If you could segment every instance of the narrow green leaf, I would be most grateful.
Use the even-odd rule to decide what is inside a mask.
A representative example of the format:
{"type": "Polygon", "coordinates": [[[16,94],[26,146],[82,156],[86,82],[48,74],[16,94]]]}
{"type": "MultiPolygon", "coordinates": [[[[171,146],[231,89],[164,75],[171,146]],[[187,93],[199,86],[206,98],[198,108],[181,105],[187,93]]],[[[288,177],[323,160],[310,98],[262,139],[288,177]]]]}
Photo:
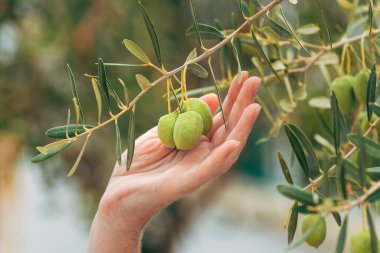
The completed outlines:
{"type": "Polygon", "coordinates": [[[126,106],[129,106],[130,100],[130,98],[129,91],[124,82],[121,78],[118,78],[119,83],[122,85],[124,92],[125,102],[126,106]]]}
{"type": "Polygon", "coordinates": [[[342,166],[346,167],[345,168],[346,174],[350,176],[354,181],[358,182],[360,181],[360,177],[359,168],[356,164],[349,160],[344,159],[342,166]]]}
{"type": "Polygon", "coordinates": [[[98,123],[99,125],[101,121],[102,109],[102,102],[101,95],[98,84],[97,85],[97,80],[95,78],[91,78],[91,81],[95,96],[97,104],[98,114],[98,123]]]}
{"type": "Polygon", "coordinates": [[[204,79],[208,77],[208,73],[206,69],[204,67],[197,63],[191,63],[193,64],[189,64],[187,67],[189,71],[198,77],[204,79]]]}
{"type": "MultiPolygon", "coordinates": [[[[358,159],[359,171],[360,181],[361,185],[365,186],[366,184],[365,169],[366,171],[366,154],[367,154],[366,150],[366,146],[365,146],[363,137],[361,131],[360,127],[358,127],[358,136],[357,134],[358,140],[358,146],[359,150],[358,159]]],[[[380,149],[379,150],[380,152],[380,149]]]]}
{"type": "Polygon", "coordinates": [[[248,4],[243,0],[238,0],[239,7],[240,11],[244,18],[250,17],[251,15],[248,4]]]}
{"type": "Polygon", "coordinates": [[[380,117],[380,106],[379,104],[371,103],[369,104],[372,111],[376,116],[380,117]]]}
{"type": "Polygon", "coordinates": [[[370,103],[374,103],[375,102],[376,94],[377,77],[376,68],[376,64],[374,64],[371,69],[371,72],[369,80],[367,86],[366,100],[366,104],[368,120],[369,122],[371,121],[372,113],[372,108],[370,107],[370,103]]]}
{"type": "Polygon", "coordinates": [[[202,47],[203,45],[201,38],[196,14],[193,2],[193,0],[190,0],[190,5],[191,11],[193,22],[193,26],[195,29],[197,39],[200,46],[202,47]]]}
{"type": "Polygon", "coordinates": [[[103,61],[100,57],[98,60],[98,75],[100,83],[101,90],[104,98],[105,99],[109,109],[110,112],[111,110],[110,97],[108,89],[107,79],[105,65],[104,67],[103,61]]]}
{"type": "Polygon", "coordinates": [[[336,155],[340,154],[339,153],[341,141],[340,136],[341,138],[341,126],[340,115],[342,114],[340,110],[338,102],[334,91],[332,91],[331,100],[331,107],[333,118],[333,128],[334,144],[336,155]]]}
{"type": "Polygon", "coordinates": [[[76,126],[80,125],[79,124],[80,116],[80,107],[76,98],[77,97],[73,97],[73,103],[75,111],[76,119],[76,126]]]}
{"type": "Polygon", "coordinates": [[[141,89],[144,90],[148,89],[151,85],[150,81],[144,76],[140,74],[137,74],[136,77],[136,79],[141,89]]]}
{"type": "MultiPolygon", "coordinates": [[[[380,159],[380,144],[371,139],[370,139],[367,137],[363,137],[363,143],[366,150],[366,154],[377,159],[380,159]]],[[[360,148],[359,136],[355,134],[351,134],[350,136],[349,134],[349,140],[356,146],[360,148]]]]}
{"type": "Polygon", "coordinates": [[[231,43],[233,50],[234,55],[238,65],[238,82],[240,83],[242,79],[241,66],[240,62],[239,57],[238,51],[235,45],[234,46],[234,42],[232,38],[231,43]]]}
{"type": "Polygon", "coordinates": [[[148,14],[140,1],[138,1],[140,8],[140,9],[142,15],[151,40],[154,48],[157,59],[158,62],[161,67],[162,65],[162,61],[161,56],[160,47],[156,33],[154,27],[148,14]]]}
{"type": "Polygon", "coordinates": [[[73,166],[70,170],[68,174],[67,173],[67,177],[71,177],[75,172],[81,160],[85,149],[89,139],[91,135],[91,134],[92,133],[88,134],[85,140],[84,145],[83,145],[81,150],[78,156],[76,161],[73,166]]]}
{"type": "Polygon", "coordinates": [[[376,233],[376,229],[371,213],[369,208],[366,209],[367,216],[367,220],[369,227],[371,238],[371,252],[374,253],[378,253],[378,239],[376,233]]]}
{"type": "Polygon", "coordinates": [[[291,175],[288,167],[281,153],[282,152],[278,152],[278,159],[280,163],[282,169],[283,175],[284,173],[285,178],[289,184],[293,184],[292,176],[291,175]]]}
{"type": "Polygon", "coordinates": [[[310,173],[309,170],[305,153],[300,142],[292,130],[286,125],[284,125],[284,128],[290,143],[295,154],[305,174],[308,178],[310,177],[310,173]]]}
{"type": "Polygon", "coordinates": [[[368,13],[370,26],[369,29],[369,35],[373,34],[372,33],[373,23],[373,13],[374,5],[373,0],[369,0],[370,4],[369,5],[369,9],[368,13]]]}
{"type": "Polygon", "coordinates": [[[120,98],[118,94],[112,85],[108,80],[107,83],[107,84],[110,91],[111,91],[110,94],[116,101],[117,103],[120,107],[124,106],[124,105],[120,98]]]}
{"type": "Polygon", "coordinates": [[[309,228],[305,231],[301,237],[291,243],[286,249],[287,250],[293,249],[299,246],[308,238],[312,235],[312,234],[317,228],[321,222],[323,222],[324,217],[322,216],[320,216],[319,219],[315,220],[309,228]]]}
{"type": "Polygon", "coordinates": [[[87,130],[85,129],[90,129],[94,127],[95,126],[89,125],[80,125],[76,126],[75,124],[70,124],[72,125],[67,125],[59,126],[48,129],[45,133],[48,137],[53,138],[61,139],[65,139],[68,137],[70,138],[75,137],[75,129],[77,134],[81,134],[85,132],[87,130]],[[67,134],[68,136],[65,135],[67,134]]]}
{"type": "Polygon", "coordinates": [[[135,146],[135,107],[134,105],[130,111],[129,124],[128,128],[127,145],[127,154],[126,171],[127,171],[131,168],[134,152],[135,146]]]}
{"type": "Polygon", "coordinates": [[[372,179],[378,181],[376,180],[380,180],[380,167],[370,167],[372,168],[367,168],[366,171],[367,173],[372,179]]]}
{"type": "Polygon", "coordinates": [[[337,169],[337,183],[338,193],[342,200],[343,199],[347,199],[346,187],[345,172],[345,168],[346,167],[342,166],[342,162],[341,159],[338,158],[337,165],[336,163],[337,169]]]}
{"type": "Polygon", "coordinates": [[[105,66],[121,67],[143,67],[147,65],[144,64],[133,64],[117,63],[104,63],[105,66]]]}
{"type": "MultiPolygon", "coordinates": [[[[329,169],[327,165],[323,166],[323,177],[322,186],[322,190],[325,196],[329,196],[330,192],[330,188],[329,173],[329,169]]],[[[323,149],[323,156],[322,161],[327,160],[326,157],[327,156],[326,153],[325,149],[323,149]]]]}
{"type": "Polygon", "coordinates": [[[341,226],[342,221],[341,220],[340,214],[337,212],[332,212],[333,217],[336,222],[338,226],[341,226]]]}
{"type": "Polygon", "coordinates": [[[290,217],[288,227],[288,244],[291,244],[294,238],[295,233],[297,229],[298,221],[298,212],[295,208],[298,206],[298,202],[296,202],[293,208],[292,208],[290,217]]]}
{"type": "Polygon", "coordinates": [[[332,44],[332,40],[331,36],[330,31],[327,20],[324,10],[320,1],[321,0],[316,0],[321,11],[322,16],[325,28],[327,32],[329,42],[331,51],[333,50],[332,44]]]}
{"type": "Polygon", "coordinates": [[[342,253],[344,252],[344,248],[346,240],[347,230],[348,219],[348,215],[347,215],[344,220],[341,228],[339,233],[338,242],[336,249],[336,253],[342,253]]]}
{"type": "Polygon", "coordinates": [[[208,63],[210,71],[212,78],[216,93],[217,94],[220,107],[224,124],[225,128],[226,132],[227,130],[227,126],[224,112],[223,107],[221,96],[219,90],[216,79],[214,73],[211,60],[211,56],[208,60],[208,63]]]}
{"type": "Polygon", "coordinates": [[[124,46],[137,58],[142,62],[149,65],[150,61],[148,57],[144,52],[137,44],[130,40],[126,39],[124,39],[123,42],[124,46]]]}
{"type": "Polygon", "coordinates": [[[291,124],[288,124],[289,129],[290,128],[297,138],[302,146],[307,156],[306,155],[306,160],[308,165],[310,177],[314,178],[320,174],[319,171],[320,165],[319,167],[319,162],[313,147],[310,141],[303,132],[302,130],[295,125],[291,124]]]}
{"type": "MultiPolygon", "coordinates": [[[[66,126],[64,126],[65,128],[65,138],[70,138],[69,133],[69,127],[70,123],[71,113],[70,109],[68,109],[67,122],[66,126]]],[[[77,126],[75,126],[75,131],[77,131],[77,126]]],[[[47,132],[50,130],[47,130],[46,134],[49,136],[49,134],[47,132]]]]}
{"type": "Polygon", "coordinates": [[[115,120],[115,125],[116,141],[116,151],[118,163],[120,166],[121,162],[121,156],[122,152],[121,141],[120,131],[119,129],[118,122],[119,121],[115,120]]]}
{"type": "Polygon", "coordinates": [[[320,201],[319,197],[315,194],[312,194],[311,192],[303,190],[303,189],[297,186],[281,184],[277,186],[278,191],[285,196],[293,200],[295,200],[305,204],[314,206],[318,204],[320,201]]]}
{"type": "Polygon", "coordinates": [[[276,71],[273,67],[270,61],[266,55],[259,42],[255,35],[253,30],[251,30],[251,34],[253,39],[259,50],[262,56],[269,66],[274,75],[277,77],[280,82],[282,82],[282,80],[276,71]]]}
{"type": "Polygon", "coordinates": [[[82,109],[80,102],[79,97],[77,90],[76,82],[72,71],[68,63],[67,65],[67,69],[71,82],[72,86],[71,84],[73,98],[77,98],[76,99],[79,109],[79,114],[82,121],[84,124],[84,117],[82,109]]]}
{"type": "Polygon", "coordinates": [[[275,33],[284,38],[288,39],[292,37],[292,34],[285,28],[281,25],[276,22],[267,15],[267,19],[270,26],[275,33]]]}
{"type": "Polygon", "coordinates": [[[37,147],[37,149],[40,153],[40,154],[34,157],[31,161],[33,163],[38,163],[47,159],[55,155],[64,149],[68,147],[71,143],[71,141],[67,140],[60,140],[60,141],[52,143],[49,144],[43,147],[37,147]]]}
{"type": "Polygon", "coordinates": [[[296,35],[293,30],[290,24],[286,18],[281,6],[280,6],[279,10],[280,10],[281,15],[285,24],[293,37],[297,42],[304,50],[306,52],[310,55],[311,55],[308,49],[306,48],[305,47],[296,35]]]}
{"type": "MultiPolygon", "coordinates": [[[[198,24],[198,28],[200,35],[203,39],[210,40],[214,39],[221,40],[225,38],[224,34],[221,31],[214,27],[210,25],[199,23],[198,24]]],[[[193,25],[186,30],[185,34],[186,36],[190,36],[197,37],[197,31],[194,27],[194,25],[193,25]]]]}

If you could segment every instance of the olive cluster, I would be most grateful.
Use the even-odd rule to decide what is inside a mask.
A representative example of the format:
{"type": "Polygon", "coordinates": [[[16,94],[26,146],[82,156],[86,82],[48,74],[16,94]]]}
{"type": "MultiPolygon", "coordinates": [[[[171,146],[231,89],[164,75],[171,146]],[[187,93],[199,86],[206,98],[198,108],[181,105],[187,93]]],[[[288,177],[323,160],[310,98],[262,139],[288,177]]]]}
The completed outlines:
{"type": "Polygon", "coordinates": [[[158,124],[158,134],[159,138],[165,147],[172,148],[176,148],[180,150],[189,150],[195,147],[199,142],[202,135],[207,135],[211,129],[213,121],[211,112],[207,104],[203,100],[196,98],[190,98],[182,105],[181,109],[182,113],[171,113],[165,115],[160,118],[158,124]]]}

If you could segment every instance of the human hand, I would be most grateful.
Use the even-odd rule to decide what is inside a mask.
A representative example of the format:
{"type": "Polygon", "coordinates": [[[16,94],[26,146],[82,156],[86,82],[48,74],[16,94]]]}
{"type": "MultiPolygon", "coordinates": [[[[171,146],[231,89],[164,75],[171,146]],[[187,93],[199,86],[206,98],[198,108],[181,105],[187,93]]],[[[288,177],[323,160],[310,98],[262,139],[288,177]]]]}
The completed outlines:
{"type": "MultiPolygon", "coordinates": [[[[201,141],[195,148],[187,151],[165,148],[158,138],[157,127],[150,130],[137,139],[134,156],[130,170],[125,172],[126,152],[124,153],[121,165],[116,165],[106,190],[100,202],[99,207],[92,226],[90,235],[89,252],[120,252],[137,253],[140,249],[140,239],[143,228],[156,213],[171,203],[194,191],[213,178],[225,172],[235,163],[244,147],[252,127],[260,112],[260,106],[253,102],[261,80],[256,77],[248,78],[248,72],[242,72],[242,80],[239,84],[236,76],[232,82],[227,96],[223,104],[227,127],[226,131],[221,113],[214,116],[212,128],[208,136],[202,136],[201,141]]],[[[214,94],[209,94],[201,97],[209,106],[213,115],[218,107],[218,97],[214,94]]]]}

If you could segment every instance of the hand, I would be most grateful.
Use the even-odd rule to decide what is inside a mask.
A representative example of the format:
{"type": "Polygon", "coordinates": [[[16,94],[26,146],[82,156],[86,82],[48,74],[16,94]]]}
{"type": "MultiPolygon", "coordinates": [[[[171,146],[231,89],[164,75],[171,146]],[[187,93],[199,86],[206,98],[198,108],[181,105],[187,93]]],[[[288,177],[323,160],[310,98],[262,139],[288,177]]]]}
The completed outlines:
{"type": "MultiPolygon", "coordinates": [[[[167,148],[162,145],[157,134],[157,127],[150,130],[137,139],[134,156],[130,170],[125,172],[126,152],[124,153],[121,165],[116,165],[106,190],[102,198],[90,232],[89,252],[122,252],[135,253],[140,252],[140,239],[143,228],[156,213],[171,203],[194,191],[213,178],[225,172],[235,163],[244,147],[252,127],[260,112],[260,106],[254,102],[255,96],[259,88],[260,79],[256,77],[248,78],[248,72],[242,72],[242,82],[238,83],[236,76],[232,82],[227,96],[223,104],[224,111],[227,124],[227,132],[224,125],[222,114],[218,113],[214,118],[213,126],[208,136],[202,136],[201,142],[195,148],[188,151],[183,151],[167,148]]],[[[218,97],[214,94],[209,94],[201,97],[209,106],[213,115],[218,107],[218,97]]]]}

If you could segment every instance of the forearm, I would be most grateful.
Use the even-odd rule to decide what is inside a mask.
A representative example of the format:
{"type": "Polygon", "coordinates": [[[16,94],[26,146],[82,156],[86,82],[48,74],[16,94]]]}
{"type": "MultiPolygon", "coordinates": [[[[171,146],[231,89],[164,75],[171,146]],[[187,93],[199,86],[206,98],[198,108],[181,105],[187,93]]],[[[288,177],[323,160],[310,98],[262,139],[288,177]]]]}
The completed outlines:
{"type": "Polygon", "coordinates": [[[89,242],[88,253],[140,253],[141,249],[142,227],[133,225],[123,228],[117,229],[100,218],[96,215],[92,224],[89,238],[89,242]]]}

